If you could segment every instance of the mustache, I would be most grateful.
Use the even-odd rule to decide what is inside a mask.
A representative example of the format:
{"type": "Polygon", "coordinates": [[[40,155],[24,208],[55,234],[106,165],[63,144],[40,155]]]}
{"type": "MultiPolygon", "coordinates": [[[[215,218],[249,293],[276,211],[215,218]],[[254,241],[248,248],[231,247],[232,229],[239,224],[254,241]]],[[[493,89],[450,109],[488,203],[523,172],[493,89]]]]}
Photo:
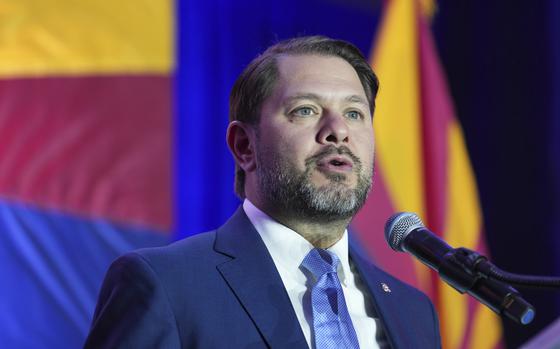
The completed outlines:
{"type": "Polygon", "coordinates": [[[316,163],[325,157],[333,155],[345,155],[349,157],[356,166],[361,166],[361,162],[359,158],[347,147],[343,145],[338,147],[331,145],[324,148],[315,154],[310,157],[306,159],[305,163],[306,167],[316,163]]]}

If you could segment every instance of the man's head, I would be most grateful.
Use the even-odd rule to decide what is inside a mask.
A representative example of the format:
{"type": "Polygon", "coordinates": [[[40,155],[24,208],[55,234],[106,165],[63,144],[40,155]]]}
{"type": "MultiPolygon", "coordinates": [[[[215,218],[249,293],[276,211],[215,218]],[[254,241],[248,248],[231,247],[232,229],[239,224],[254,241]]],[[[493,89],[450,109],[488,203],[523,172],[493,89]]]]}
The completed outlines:
{"type": "Polygon", "coordinates": [[[373,134],[371,117],[375,106],[374,101],[378,86],[377,78],[358,49],[346,42],[322,37],[305,37],[282,42],[271,47],[253,61],[240,76],[233,87],[230,99],[230,127],[228,131],[228,143],[236,159],[236,192],[241,197],[249,196],[250,200],[263,200],[272,205],[320,218],[329,216],[353,215],[363,202],[370,187],[373,162],[373,134]]]}

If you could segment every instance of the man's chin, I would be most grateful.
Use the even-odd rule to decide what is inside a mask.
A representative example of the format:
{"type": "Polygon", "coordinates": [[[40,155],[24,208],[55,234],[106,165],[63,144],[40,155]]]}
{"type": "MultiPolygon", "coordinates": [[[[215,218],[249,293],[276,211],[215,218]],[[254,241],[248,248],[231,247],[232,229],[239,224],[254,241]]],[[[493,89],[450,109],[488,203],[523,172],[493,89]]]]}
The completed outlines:
{"type": "Polygon", "coordinates": [[[356,212],[358,208],[358,204],[356,199],[349,191],[333,190],[332,189],[327,191],[322,191],[315,196],[313,200],[309,204],[309,209],[307,211],[313,219],[319,219],[325,221],[336,221],[351,218],[356,212]]]}
{"type": "Polygon", "coordinates": [[[357,177],[354,173],[334,172],[331,171],[327,172],[320,171],[317,176],[311,180],[314,186],[319,187],[336,185],[350,189],[354,189],[357,185],[357,177]]]}

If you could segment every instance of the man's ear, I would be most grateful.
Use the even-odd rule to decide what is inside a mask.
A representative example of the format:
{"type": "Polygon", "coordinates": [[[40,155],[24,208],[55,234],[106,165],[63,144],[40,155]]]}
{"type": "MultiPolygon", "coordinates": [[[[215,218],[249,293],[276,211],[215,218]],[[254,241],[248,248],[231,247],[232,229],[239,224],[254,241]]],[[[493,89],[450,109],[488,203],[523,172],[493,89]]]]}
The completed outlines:
{"type": "Polygon", "coordinates": [[[256,161],[254,148],[255,136],[253,128],[245,123],[235,120],[230,123],[227,130],[226,139],[229,148],[237,164],[246,172],[254,171],[256,167],[256,161]]]}

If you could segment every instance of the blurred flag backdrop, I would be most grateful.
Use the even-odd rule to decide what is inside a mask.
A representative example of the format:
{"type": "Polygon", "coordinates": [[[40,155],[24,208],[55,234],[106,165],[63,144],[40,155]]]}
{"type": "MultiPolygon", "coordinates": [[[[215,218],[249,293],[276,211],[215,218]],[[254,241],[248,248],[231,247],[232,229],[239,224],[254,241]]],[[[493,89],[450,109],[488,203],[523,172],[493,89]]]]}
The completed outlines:
{"type": "MultiPolygon", "coordinates": [[[[390,251],[383,238],[383,222],[395,211],[406,210],[420,213],[426,224],[453,245],[486,251],[482,207],[459,119],[470,101],[479,106],[487,106],[473,87],[460,93],[456,110],[452,96],[462,84],[445,71],[467,71],[453,55],[460,51],[450,37],[459,30],[444,19],[456,17],[461,10],[468,14],[461,18],[495,17],[502,9],[477,12],[475,4],[457,9],[442,2],[440,10],[431,0],[317,0],[251,1],[205,0],[118,1],[98,0],[44,2],[33,0],[4,0],[0,5],[0,260],[4,286],[0,287],[0,346],[12,348],[79,348],[87,333],[102,278],[110,262],[120,254],[139,247],[159,245],[220,226],[240,203],[233,193],[233,162],[225,146],[229,91],[237,75],[255,55],[277,40],[300,35],[322,34],[351,41],[368,54],[382,82],[374,122],[377,140],[375,191],[351,226],[355,237],[381,266],[428,293],[439,310],[444,348],[499,348],[502,332],[499,318],[477,303],[440,283],[434,275],[405,255],[390,251]],[[447,64],[442,66],[431,27],[444,48],[447,64]]],[[[542,187],[558,194],[558,141],[546,143],[547,151],[539,161],[547,170],[542,187]]],[[[512,347],[536,332],[557,313],[554,299],[548,298],[551,311],[540,314],[542,322],[508,343],[512,347]]],[[[553,5],[525,15],[524,20],[535,20],[547,14],[550,23],[560,23],[560,6],[553,5]]],[[[554,121],[545,122],[547,139],[558,139],[560,124],[554,121]]],[[[486,125],[487,119],[465,119],[461,118],[471,132],[486,125]]],[[[542,257],[552,273],[560,269],[560,259],[542,257]]],[[[553,237],[559,225],[546,224],[548,243],[559,244],[553,237]]],[[[495,169],[478,160],[480,173],[494,173],[495,169]]],[[[489,96],[503,84],[497,79],[485,90],[489,96]]],[[[541,49],[560,59],[560,51],[544,44],[541,49]]],[[[557,199],[545,201],[550,213],[560,206],[557,199]]],[[[560,78],[560,70],[552,59],[546,67],[560,78]]],[[[559,110],[557,101],[550,104],[547,115],[559,110]]],[[[551,38],[560,28],[545,28],[551,38]]],[[[487,148],[475,154],[483,161],[487,148]]],[[[476,51],[477,43],[471,39],[469,48],[476,51]]],[[[473,58],[469,63],[487,65],[473,58]]]]}
{"type": "MultiPolygon", "coordinates": [[[[380,214],[381,223],[393,211],[415,211],[432,231],[440,233],[443,239],[453,246],[461,246],[486,252],[481,214],[476,185],[460,127],[454,113],[453,105],[429,26],[434,4],[429,1],[418,2],[402,0],[393,0],[385,6],[383,20],[379,29],[372,61],[381,83],[374,123],[377,139],[375,191],[365,208],[354,221],[357,233],[362,236],[362,240],[383,267],[397,275],[404,267],[403,258],[390,251],[382,241],[369,241],[373,237],[379,238],[376,217],[371,213],[380,214]],[[382,185],[384,196],[377,195],[382,185]],[[388,253],[379,251],[382,246],[388,253]]],[[[442,281],[419,262],[416,266],[407,266],[412,279],[408,281],[427,293],[435,304],[439,314],[443,348],[495,348],[500,344],[501,328],[498,316],[472,298],[461,295],[442,281]]]]}
{"type": "Polygon", "coordinates": [[[60,0],[56,2],[4,0],[0,3],[0,258],[3,285],[0,291],[0,346],[7,348],[81,348],[91,320],[100,283],[109,263],[120,254],[131,249],[165,243],[170,239],[172,219],[171,182],[173,51],[173,5],[171,1],[60,0]]]}

